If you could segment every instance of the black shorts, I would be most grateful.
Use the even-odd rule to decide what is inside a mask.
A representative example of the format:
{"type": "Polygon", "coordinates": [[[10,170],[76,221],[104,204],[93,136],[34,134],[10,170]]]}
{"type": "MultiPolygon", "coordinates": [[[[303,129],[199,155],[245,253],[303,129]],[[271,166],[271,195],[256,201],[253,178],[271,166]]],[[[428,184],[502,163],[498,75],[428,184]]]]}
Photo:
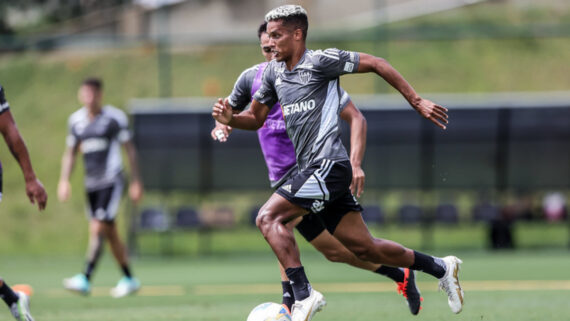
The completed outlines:
{"type": "Polygon", "coordinates": [[[116,217],[123,191],[124,181],[122,178],[117,178],[114,184],[108,187],[97,190],[87,192],[88,210],[89,218],[94,219],[99,221],[110,222],[114,221],[116,217]]]}
{"type": "Polygon", "coordinates": [[[289,178],[276,192],[290,202],[307,210],[318,215],[329,232],[334,233],[336,227],[344,215],[351,211],[361,212],[362,208],[350,191],[350,186],[352,179],[352,169],[349,161],[333,161],[325,159],[316,163],[312,164],[306,169],[289,178]]]}

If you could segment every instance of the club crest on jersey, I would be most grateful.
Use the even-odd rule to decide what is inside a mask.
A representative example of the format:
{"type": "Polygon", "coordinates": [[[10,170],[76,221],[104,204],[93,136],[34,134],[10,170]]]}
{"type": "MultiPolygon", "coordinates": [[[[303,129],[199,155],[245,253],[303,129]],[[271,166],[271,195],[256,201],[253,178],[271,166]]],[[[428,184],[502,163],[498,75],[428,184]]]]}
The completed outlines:
{"type": "Polygon", "coordinates": [[[307,70],[306,70],[299,72],[299,78],[302,83],[306,85],[307,84],[308,84],[312,77],[312,72],[307,70]]]}
{"type": "Polygon", "coordinates": [[[323,210],[324,208],[324,201],[316,200],[312,203],[311,210],[315,213],[317,213],[323,210]]]}
{"type": "Polygon", "coordinates": [[[278,77],[275,82],[275,86],[280,86],[282,83],[282,81],[280,77],[278,77]]]}

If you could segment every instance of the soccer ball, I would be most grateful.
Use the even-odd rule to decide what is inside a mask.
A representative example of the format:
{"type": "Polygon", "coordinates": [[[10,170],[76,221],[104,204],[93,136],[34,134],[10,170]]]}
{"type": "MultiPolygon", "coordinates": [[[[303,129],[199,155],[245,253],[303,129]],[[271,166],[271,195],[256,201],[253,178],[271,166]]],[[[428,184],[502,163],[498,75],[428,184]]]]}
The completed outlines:
{"type": "Polygon", "coordinates": [[[267,302],[259,305],[254,308],[250,313],[246,321],[291,321],[291,317],[286,308],[282,305],[275,303],[271,302],[267,302]]]}

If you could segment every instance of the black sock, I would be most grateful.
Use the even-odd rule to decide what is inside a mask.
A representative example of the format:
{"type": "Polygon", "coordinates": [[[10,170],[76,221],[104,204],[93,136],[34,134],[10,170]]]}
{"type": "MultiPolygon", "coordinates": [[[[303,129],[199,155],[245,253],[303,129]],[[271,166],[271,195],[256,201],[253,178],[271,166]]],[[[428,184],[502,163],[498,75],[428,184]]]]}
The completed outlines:
{"type": "Polygon", "coordinates": [[[295,268],[287,268],[285,271],[290,281],[290,283],[293,289],[295,300],[300,301],[305,299],[310,296],[311,287],[304,271],[303,266],[295,268]]]}
{"type": "Polygon", "coordinates": [[[96,266],[96,261],[88,261],[86,264],[85,273],[84,271],[85,276],[89,282],[91,277],[91,276],[96,266]]]}
{"type": "Polygon", "coordinates": [[[396,282],[403,282],[405,277],[404,272],[401,268],[398,268],[382,265],[374,272],[385,276],[386,276],[396,282]]]}
{"type": "Polygon", "coordinates": [[[125,266],[121,266],[121,268],[123,272],[126,277],[130,278],[132,277],[130,269],[128,265],[123,265],[125,266]]]}
{"type": "Polygon", "coordinates": [[[294,304],[295,298],[294,296],[292,287],[289,281],[281,281],[283,293],[282,300],[282,304],[286,305],[288,308],[290,312],[293,304],[294,304]]]}
{"type": "Polygon", "coordinates": [[[17,302],[19,299],[18,295],[4,282],[3,281],[3,285],[0,288],[0,296],[8,306],[9,307],[11,307],[13,303],[17,302]]]}
{"type": "Polygon", "coordinates": [[[415,251],[414,252],[415,259],[414,262],[409,268],[413,270],[418,270],[429,274],[439,279],[444,276],[446,271],[445,267],[445,263],[439,258],[428,255],[415,251]]]}

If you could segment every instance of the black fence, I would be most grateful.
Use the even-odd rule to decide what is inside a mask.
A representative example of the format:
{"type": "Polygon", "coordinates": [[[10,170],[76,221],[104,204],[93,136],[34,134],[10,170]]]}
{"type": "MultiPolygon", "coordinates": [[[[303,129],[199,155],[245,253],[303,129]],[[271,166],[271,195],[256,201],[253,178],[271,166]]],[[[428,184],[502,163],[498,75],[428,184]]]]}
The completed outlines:
{"type": "MultiPolygon", "coordinates": [[[[499,193],[514,190],[531,194],[536,191],[561,191],[567,195],[570,187],[570,99],[544,99],[535,97],[514,101],[508,95],[480,100],[467,95],[458,95],[453,99],[436,99],[449,108],[450,124],[445,132],[422,118],[398,97],[354,98],[355,102],[365,115],[368,125],[367,143],[364,164],[367,190],[405,190],[425,192],[454,190],[499,193]]],[[[234,130],[226,143],[212,141],[210,132],[214,125],[208,100],[199,100],[194,103],[142,102],[135,103],[132,112],[135,143],[138,149],[141,172],[147,190],[166,195],[172,192],[185,192],[204,195],[214,192],[269,191],[267,172],[256,133],[252,131],[234,130]]],[[[157,207],[144,209],[136,215],[131,223],[131,248],[136,249],[136,234],[143,230],[159,231],[168,234],[176,230],[196,230],[200,232],[199,250],[206,253],[210,245],[209,232],[218,225],[225,228],[234,223],[231,211],[224,209],[210,214],[221,217],[221,224],[216,224],[217,219],[204,223],[199,204],[183,204],[184,212],[173,207],[172,212],[157,207]]],[[[386,224],[421,225],[423,248],[430,248],[433,243],[432,223],[457,224],[460,219],[457,206],[448,202],[426,204],[421,198],[418,202],[402,203],[396,213],[389,218],[384,208],[375,204],[365,204],[364,218],[368,223],[386,224]]],[[[496,247],[512,247],[511,225],[517,214],[490,200],[481,200],[473,205],[469,222],[485,222],[489,224],[489,241],[496,247]]],[[[349,146],[349,127],[341,121],[342,140],[349,146]]],[[[244,221],[251,222],[257,212],[251,209],[244,221]]],[[[170,238],[165,238],[164,252],[170,252],[170,238]]],[[[261,204],[252,204],[253,209],[261,204]]]]}
{"type": "MultiPolygon", "coordinates": [[[[570,100],[567,105],[549,104],[519,106],[515,103],[478,106],[470,105],[454,106],[448,104],[450,123],[447,130],[441,130],[401,103],[374,101],[356,101],[368,121],[367,148],[363,167],[367,175],[367,189],[444,189],[448,188],[505,190],[510,189],[568,189],[570,185],[570,100]]],[[[180,190],[206,193],[210,191],[268,189],[267,173],[255,131],[234,130],[228,142],[221,144],[209,138],[213,122],[209,111],[150,109],[134,109],[132,114],[135,141],[140,157],[142,175],[147,189],[162,191],[180,190]]],[[[347,147],[349,132],[347,125],[343,123],[342,135],[347,147]]]]}

